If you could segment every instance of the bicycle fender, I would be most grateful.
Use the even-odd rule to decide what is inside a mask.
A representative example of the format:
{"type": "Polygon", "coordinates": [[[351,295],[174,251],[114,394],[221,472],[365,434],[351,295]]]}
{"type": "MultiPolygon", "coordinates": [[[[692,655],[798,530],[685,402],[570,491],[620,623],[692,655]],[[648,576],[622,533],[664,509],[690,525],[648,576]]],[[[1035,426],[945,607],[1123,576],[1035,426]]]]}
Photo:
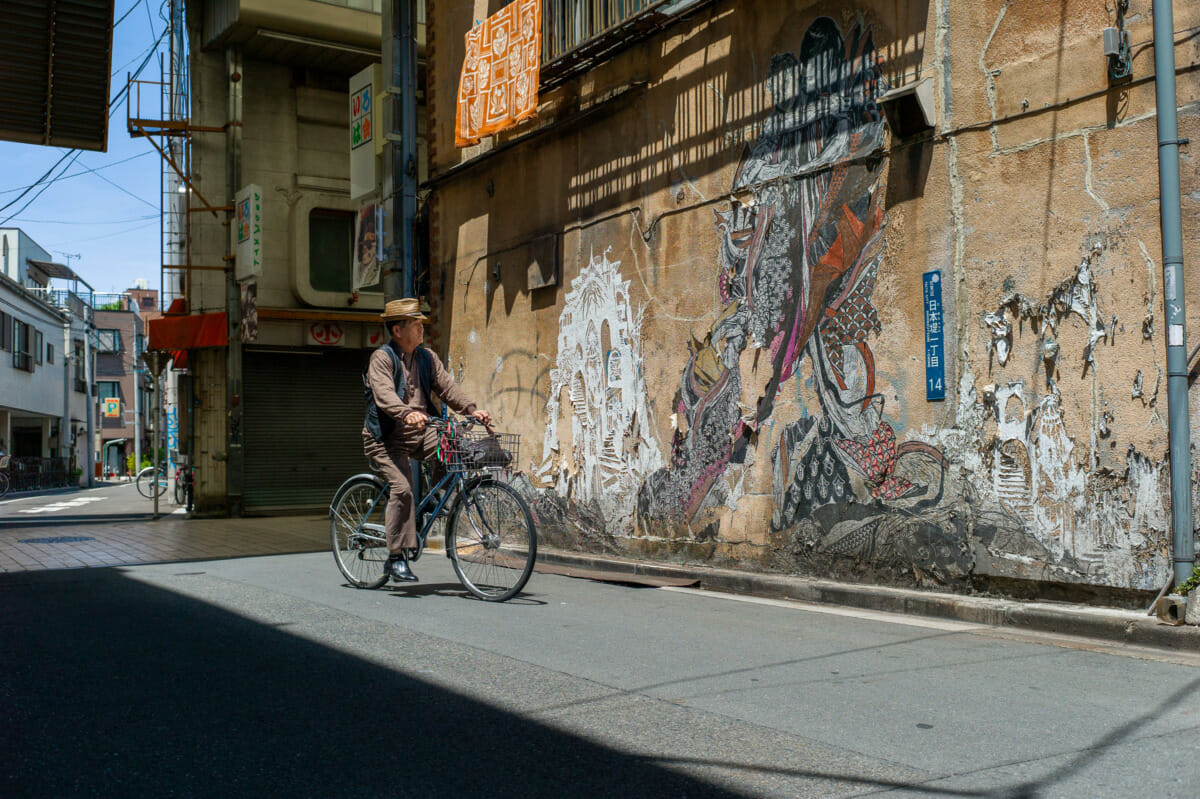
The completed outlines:
{"type": "Polygon", "coordinates": [[[336,505],[338,499],[344,492],[350,484],[363,479],[369,480],[375,483],[381,490],[386,486],[386,482],[379,475],[372,473],[360,473],[349,478],[344,481],[335,492],[334,496],[330,503],[329,512],[330,518],[333,519],[333,509],[336,505]]]}

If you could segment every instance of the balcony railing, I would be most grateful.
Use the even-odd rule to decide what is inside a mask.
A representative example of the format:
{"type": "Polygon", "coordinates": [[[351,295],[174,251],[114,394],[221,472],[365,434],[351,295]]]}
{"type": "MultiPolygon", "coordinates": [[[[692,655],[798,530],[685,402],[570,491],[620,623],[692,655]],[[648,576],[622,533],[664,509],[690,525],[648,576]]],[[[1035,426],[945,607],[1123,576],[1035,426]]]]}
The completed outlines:
{"type": "Polygon", "coordinates": [[[13,491],[26,491],[62,487],[68,485],[68,475],[67,460],[60,458],[12,457],[8,469],[13,491]]]}
{"type": "Polygon", "coordinates": [[[684,13],[699,7],[708,0],[542,0],[542,24],[541,81],[544,87],[554,85],[569,75],[603,59],[613,52],[636,41],[684,13]]]}

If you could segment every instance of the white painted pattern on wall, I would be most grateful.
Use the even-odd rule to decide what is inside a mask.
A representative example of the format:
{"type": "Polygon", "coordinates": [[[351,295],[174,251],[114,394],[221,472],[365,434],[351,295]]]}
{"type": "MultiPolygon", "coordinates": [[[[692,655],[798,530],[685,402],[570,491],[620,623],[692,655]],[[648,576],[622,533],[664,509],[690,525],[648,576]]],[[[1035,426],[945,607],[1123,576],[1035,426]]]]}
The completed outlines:
{"type": "Polygon", "coordinates": [[[647,410],[647,395],[642,367],[642,310],[633,311],[629,296],[629,281],[622,280],[619,261],[609,261],[608,250],[599,257],[592,255],[588,264],[572,282],[560,316],[557,361],[551,373],[543,463],[537,474],[544,486],[553,486],[560,495],[598,503],[610,530],[630,521],[635,507],[637,491],[645,476],[662,465],[662,455],[653,437],[647,410]],[[564,447],[557,434],[562,413],[570,416],[571,441],[564,447]]]}

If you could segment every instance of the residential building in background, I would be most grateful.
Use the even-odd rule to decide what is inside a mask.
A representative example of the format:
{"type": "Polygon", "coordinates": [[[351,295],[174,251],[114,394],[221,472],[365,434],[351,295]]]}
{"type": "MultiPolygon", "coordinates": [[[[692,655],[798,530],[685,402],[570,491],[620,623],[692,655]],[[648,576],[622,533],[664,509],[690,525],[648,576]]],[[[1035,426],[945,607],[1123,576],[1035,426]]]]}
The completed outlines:
{"type": "Polygon", "coordinates": [[[15,490],[53,487],[86,480],[88,416],[95,408],[88,403],[89,340],[93,331],[90,287],[68,267],[51,261],[49,254],[19,229],[0,229],[0,253],[3,257],[3,270],[0,276],[0,450],[13,456],[9,469],[15,490]]]}
{"type": "Polygon", "coordinates": [[[157,291],[142,288],[128,290],[122,294],[95,294],[96,360],[96,394],[100,418],[101,462],[104,474],[115,476],[135,475],[141,466],[136,462],[131,470],[128,464],[130,457],[151,461],[153,457],[150,424],[154,408],[151,389],[153,385],[140,358],[145,349],[145,320],[141,314],[144,307],[157,314],[157,291]]]}

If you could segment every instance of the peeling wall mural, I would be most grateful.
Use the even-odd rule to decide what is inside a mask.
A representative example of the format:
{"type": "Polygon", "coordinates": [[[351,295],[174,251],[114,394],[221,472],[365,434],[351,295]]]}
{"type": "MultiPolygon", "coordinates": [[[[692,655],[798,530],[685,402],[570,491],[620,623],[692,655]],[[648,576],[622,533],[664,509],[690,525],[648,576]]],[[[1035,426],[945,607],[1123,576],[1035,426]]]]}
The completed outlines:
{"type": "Polygon", "coordinates": [[[629,282],[621,279],[620,262],[609,261],[607,252],[593,258],[572,283],[560,316],[557,363],[550,373],[551,389],[546,408],[547,420],[542,465],[536,476],[554,485],[556,493],[582,502],[595,501],[609,526],[630,522],[637,490],[644,476],[662,464],[662,456],[652,434],[646,408],[646,390],[642,369],[642,310],[634,311],[629,298],[629,282]],[[569,409],[571,440],[563,447],[559,441],[558,426],[564,402],[569,409]]]}
{"type": "Polygon", "coordinates": [[[711,503],[730,465],[744,463],[752,436],[772,417],[779,393],[807,358],[820,411],[784,427],[771,454],[774,469],[772,530],[793,530],[809,551],[872,560],[918,561],[949,577],[962,577],[968,569],[964,532],[944,508],[942,453],[925,442],[900,442],[885,415],[885,398],[876,391],[872,339],[882,331],[872,296],[883,257],[882,170],[864,158],[885,144],[884,120],[874,99],[887,88],[877,69],[878,58],[869,28],[855,24],[844,38],[833,20],[821,17],[807,30],[798,52],[773,56],[768,83],[774,109],[737,170],[732,189],[752,196],[717,217],[722,238],[718,284],[724,312],[702,340],[693,340],[674,408],[677,421],[670,465],[650,476],[639,495],[639,519],[643,533],[673,536],[693,534],[697,514],[711,503]],[[742,352],[749,347],[769,352],[770,376],[754,408],[743,408],[742,352]],[[855,512],[822,514],[820,509],[853,501],[863,503],[855,512]]]}
{"type": "Polygon", "coordinates": [[[1003,364],[1014,350],[1013,325],[1033,336],[1034,360],[1045,379],[1029,383],[1022,379],[983,387],[978,396],[971,371],[964,374],[964,402],[960,402],[954,430],[927,437],[962,459],[972,473],[986,478],[975,482],[974,506],[999,508],[997,532],[985,542],[989,554],[1000,560],[1045,569],[1052,578],[1155,590],[1162,585],[1169,567],[1169,512],[1164,499],[1168,491],[1166,466],[1128,446],[1124,474],[1096,468],[1097,438],[1110,435],[1111,414],[1098,413],[1093,429],[1071,430],[1065,418],[1057,377],[1060,366],[1095,373],[1097,344],[1112,340],[1118,322],[1115,315],[1106,320],[1099,307],[1094,265],[1105,253],[1103,244],[1093,244],[1070,276],[1060,282],[1044,299],[1009,293],[995,311],[984,313],[980,324],[992,334],[991,344],[998,363],[1003,364]],[[1062,352],[1057,341],[1067,325],[1077,325],[1086,333],[1081,352],[1062,352]],[[998,319],[1008,333],[996,336],[998,319]]]}

